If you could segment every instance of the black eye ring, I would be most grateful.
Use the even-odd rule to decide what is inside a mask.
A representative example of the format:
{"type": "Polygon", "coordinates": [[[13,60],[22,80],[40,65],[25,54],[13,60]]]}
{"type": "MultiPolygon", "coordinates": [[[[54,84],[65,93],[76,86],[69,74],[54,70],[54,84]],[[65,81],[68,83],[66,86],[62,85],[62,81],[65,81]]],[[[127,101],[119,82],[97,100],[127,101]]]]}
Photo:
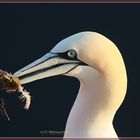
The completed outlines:
{"type": "Polygon", "coordinates": [[[68,51],[67,54],[69,58],[73,59],[77,57],[77,52],[74,50],[72,49],[68,51]]]}

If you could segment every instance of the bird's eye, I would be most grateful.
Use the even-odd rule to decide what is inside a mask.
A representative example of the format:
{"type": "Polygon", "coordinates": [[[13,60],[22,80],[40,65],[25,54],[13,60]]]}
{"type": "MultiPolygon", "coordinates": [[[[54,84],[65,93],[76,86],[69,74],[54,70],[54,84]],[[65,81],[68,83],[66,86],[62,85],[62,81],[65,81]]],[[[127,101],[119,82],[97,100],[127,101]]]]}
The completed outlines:
{"type": "Polygon", "coordinates": [[[73,50],[69,50],[67,54],[69,58],[73,59],[77,57],[77,52],[76,51],[72,49],[73,50]]]}

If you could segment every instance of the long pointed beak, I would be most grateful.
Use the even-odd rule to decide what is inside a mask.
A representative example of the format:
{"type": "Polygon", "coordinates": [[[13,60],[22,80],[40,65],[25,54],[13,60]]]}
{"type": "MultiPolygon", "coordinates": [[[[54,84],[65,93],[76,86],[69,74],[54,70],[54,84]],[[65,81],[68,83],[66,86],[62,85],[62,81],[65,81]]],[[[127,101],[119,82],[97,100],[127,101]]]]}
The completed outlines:
{"type": "Polygon", "coordinates": [[[20,80],[21,84],[25,84],[36,80],[42,79],[48,77],[54,76],[56,75],[65,74],[70,71],[74,68],[78,66],[79,65],[79,61],[75,60],[69,60],[59,57],[59,54],[48,53],[42,57],[41,58],[26,66],[15,73],[14,72],[14,76],[18,77],[20,80]]]}

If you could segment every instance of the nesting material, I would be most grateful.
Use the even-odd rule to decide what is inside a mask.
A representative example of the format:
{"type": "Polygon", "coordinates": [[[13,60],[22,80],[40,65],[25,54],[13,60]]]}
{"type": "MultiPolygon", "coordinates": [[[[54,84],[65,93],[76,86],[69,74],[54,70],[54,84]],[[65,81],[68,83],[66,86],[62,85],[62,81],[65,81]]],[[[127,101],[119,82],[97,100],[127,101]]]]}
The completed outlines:
{"type": "MultiPolygon", "coordinates": [[[[17,77],[15,77],[11,74],[5,71],[0,70],[0,89],[3,90],[4,90],[9,93],[20,92],[21,94],[19,98],[21,99],[19,100],[25,101],[25,106],[23,107],[27,110],[29,109],[31,101],[31,98],[30,93],[25,90],[24,87],[21,86],[20,81],[17,77]]],[[[6,112],[5,109],[5,108],[2,110],[6,112]]],[[[4,114],[7,115],[7,113],[4,114]]]]}
{"type": "Polygon", "coordinates": [[[6,112],[4,99],[2,98],[0,98],[0,113],[1,115],[6,117],[9,122],[10,120],[10,119],[7,112],[6,112]]]}
{"type": "Polygon", "coordinates": [[[18,91],[22,93],[22,95],[20,97],[21,100],[24,101],[25,101],[25,106],[24,107],[27,111],[29,109],[31,101],[31,97],[29,92],[25,90],[22,86],[20,86],[18,91]]]}

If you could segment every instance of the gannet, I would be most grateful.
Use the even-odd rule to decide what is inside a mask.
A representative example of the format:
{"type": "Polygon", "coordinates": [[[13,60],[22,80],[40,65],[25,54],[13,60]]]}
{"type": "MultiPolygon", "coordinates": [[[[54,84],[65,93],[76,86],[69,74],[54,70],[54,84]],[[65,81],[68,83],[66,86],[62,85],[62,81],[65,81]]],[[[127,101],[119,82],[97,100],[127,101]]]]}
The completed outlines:
{"type": "Polygon", "coordinates": [[[25,84],[33,81],[45,78],[52,76],[61,75],[72,76],[77,78],[80,82],[80,87],[79,92],[73,106],[71,110],[67,121],[66,126],[64,137],[66,138],[70,137],[79,138],[114,138],[118,137],[114,129],[113,124],[113,119],[116,112],[122,103],[126,94],[127,86],[127,75],[125,65],[121,54],[118,49],[114,43],[104,36],[96,32],[85,31],[73,35],[61,41],[48,53],[39,59],[21,69],[17,71],[14,75],[20,78],[21,84],[25,84]]]}

